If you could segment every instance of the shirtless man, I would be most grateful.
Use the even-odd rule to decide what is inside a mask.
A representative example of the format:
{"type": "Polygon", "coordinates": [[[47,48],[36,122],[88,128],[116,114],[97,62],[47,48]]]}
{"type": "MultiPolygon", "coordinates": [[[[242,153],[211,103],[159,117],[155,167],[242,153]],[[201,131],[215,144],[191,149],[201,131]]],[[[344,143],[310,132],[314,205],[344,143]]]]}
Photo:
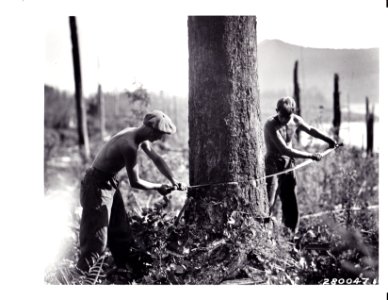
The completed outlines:
{"type": "MultiPolygon", "coordinates": [[[[276,109],[277,115],[270,117],[266,122],[264,126],[264,137],[266,148],[265,163],[266,171],[266,175],[272,174],[294,167],[294,158],[299,158],[312,159],[318,162],[322,157],[320,153],[310,153],[292,148],[292,139],[297,129],[301,130],[316,138],[320,139],[326,142],[333,148],[337,146],[337,142],[332,139],[315,128],[309,125],[299,116],[294,114],[295,108],[295,102],[293,98],[289,97],[285,97],[278,100],[276,109]]],[[[290,172],[278,176],[277,183],[275,177],[270,177],[266,179],[270,213],[272,215],[276,196],[278,195],[282,203],[283,221],[285,226],[289,228],[293,233],[297,231],[299,220],[299,216],[297,200],[295,192],[296,180],[294,172],[290,172]]]]}
{"type": "Polygon", "coordinates": [[[91,166],[87,171],[81,183],[80,201],[83,208],[80,227],[80,257],[77,264],[78,268],[87,272],[108,246],[118,267],[125,267],[127,255],[130,245],[128,240],[129,226],[123,200],[118,187],[118,182],[115,176],[125,166],[131,187],[146,190],[157,190],[160,194],[165,195],[172,191],[175,187],[182,189],[183,185],[174,178],[171,171],[163,159],[151,148],[151,142],[161,139],[163,135],[175,133],[176,129],[170,118],[160,111],[154,111],[145,115],[143,123],[140,127],[124,129],[111,138],[103,147],[97,155],[91,166]],[[137,159],[139,147],[144,151],[163,175],[171,182],[171,186],[163,184],[149,182],[139,178],[137,159]]]}

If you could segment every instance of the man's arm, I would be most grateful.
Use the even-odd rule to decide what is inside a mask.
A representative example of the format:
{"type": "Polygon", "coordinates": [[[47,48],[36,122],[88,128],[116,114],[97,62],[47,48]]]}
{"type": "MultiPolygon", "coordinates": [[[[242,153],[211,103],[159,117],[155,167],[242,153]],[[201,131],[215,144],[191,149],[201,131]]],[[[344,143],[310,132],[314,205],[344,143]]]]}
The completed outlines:
{"type": "Polygon", "coordinates": [[[138,167],[137,163],[136,152],[130,154],[132,155],[125,154],[127,155],[123,156],[125,157],[125,163],[128,176],[131,186],[131,187],[144,190],[156,190],[163,195],[167,194],[172,191],[172,188],[166,185],[149,182],[140,178],[139,175],[138,167]]]}
{"type": "Polygon", "coordinates": [[[171,182],[173,186],[178,186],[179,182],[178,181],[174,179],[173,175],[170,169],[162,157],[152,149],[150,141],[146,141],[141,144],[141,147],[143,150],[147,155],[153,162],[159,171],[171,182]]]}
{"type": "Polygon", "coordinates": [[[314,127],[313,127],[309,125],[299,116],[297,116],[297,120],[300,130],[302,130],[304,131],[313,137],[320,139],[324,141],[329,144],[330,147],[333,148],[337,145],[337,142],[331,138],[314,127]]]}
{"type": "Polygon", "coordinates": [[[160,188],[161,188],[162,184],[152,183],[147,181],[140,178],[139,177],[138,171],[138,167],[137,165],[132,168],[127,168],[127,171],[128,177],[130,181],[131,186],[134,188],[145,190],[156,190],[160,188]]]}

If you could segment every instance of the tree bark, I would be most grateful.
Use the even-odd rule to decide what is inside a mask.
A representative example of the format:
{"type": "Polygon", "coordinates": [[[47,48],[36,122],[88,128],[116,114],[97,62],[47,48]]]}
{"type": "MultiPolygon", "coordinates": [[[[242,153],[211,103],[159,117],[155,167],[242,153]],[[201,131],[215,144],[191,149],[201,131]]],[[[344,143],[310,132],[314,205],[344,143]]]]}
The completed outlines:
{"type": "Polygon", "coordinates": [[[79,141],[79,145],[80,149],[84,151],[83,155],[86,160],[89,160],[90,156],[90,151],[87,127],[86,112],[82,94],[82,81],[81,70],[80,55],[78,39],[76,18],[74,16],[70,16],[69,19],[71,36],[73,64],[75,85],[75,94],[78,130],[79,141]]]}
{"type": "Polygon", "coordinates": [[[258,91],[256,26],[256,18],[252,16],[218,16],[214,17],[200,16],[188,18],[189,40],[189,173],[190,185],[211,184],[206,186],[189,189],[188,196],[191,200],[184,214],[185,221],[193,227],[205,232],[205,238],[221,237],[228,222],[237,222],[248,216],[255,217],[267,217],[268,207],[264,178],[264,150],[258,91]]]}

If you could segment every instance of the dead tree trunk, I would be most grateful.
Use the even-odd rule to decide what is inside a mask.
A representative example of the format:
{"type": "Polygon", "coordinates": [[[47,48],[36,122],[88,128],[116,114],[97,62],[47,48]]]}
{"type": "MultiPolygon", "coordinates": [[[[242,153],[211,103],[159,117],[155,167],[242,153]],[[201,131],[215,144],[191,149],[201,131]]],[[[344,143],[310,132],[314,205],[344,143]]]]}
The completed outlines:
{"type": "Polygon", "coordinates": [[[106,133],[105,110],[105,100],[102,91],[101,84],[98,85],[98,90],[97,94],[99,107],[100,121],[100,126],[101,140],[104,140],[106,133]]]}
{"type": "Polygon", "coordinates": [[[221,238],[229,220],[240,224],[245,218],[266,216],[268,208],[264,179],[259,179],[264,176],[264,151],[258,91],[256,25],[256,17],[229,17],[219,16],[215,17],[202,16],[188,18],[189,39],[189,174],[191,186],[205,184],[205,186],[188,189],[188,196],[191,201],[184,215],[186,223],[202,232],[204,239],[221,238]]]}
{"type": "Polygon", "coordinates": [[[366,138],[367,149],[366,147],[367,153],[368,155],[372,155],[373,156],[374,133],[374,108],[372,108],[372,112],[370,112],[369,107],[369,100],[367,96],[366,98],[366,134],[367,140],[366,138]]]}
{"type": "Polygon", "coordinates": [[[119,100],[120,102],[119,94],[118,96],[115,92],[114,99],[114,116],[117,117],[119,116],[119,100]]]}
{"type": "Polygon", "coordinates": [[[334,86],[333,101],[334,99],[333,107],[334,111],[333,124],[333,128],[334,138],[339,141],[339,134],[341,122],[341,116],[340,99],[339,82],[339,78],[338,74],[334,74],[334,86]]]}
{"type": "Polygon", "coordinates": [[[83,157],[87,160],[90,158],[90,152],[88,135],[87,128],[86,112],[82,94],[82,83],[81,68],[79,47],[77,29],[76,19],[74,16],[70,16],[69,19],[71,36],[72,48],[72,52],[74,72],[75,88],[75,94],[77,118],[77,123],[79,142],[79,146],[83,157]]]}
{"type": "MultiPolygon", "coordinates": [[[[298,61],[295,61],[293,75],[294,90],[294,94],[293,96],[295,100],[296,104],[296,114],[300,116],[301,116],[301,112],[300,93],[300,89],[298,79],[298,61]]],[[[300,141],[300,132],[301,131],[297,130],[296,134],[296,138],[299,144],[300,141]]]]}

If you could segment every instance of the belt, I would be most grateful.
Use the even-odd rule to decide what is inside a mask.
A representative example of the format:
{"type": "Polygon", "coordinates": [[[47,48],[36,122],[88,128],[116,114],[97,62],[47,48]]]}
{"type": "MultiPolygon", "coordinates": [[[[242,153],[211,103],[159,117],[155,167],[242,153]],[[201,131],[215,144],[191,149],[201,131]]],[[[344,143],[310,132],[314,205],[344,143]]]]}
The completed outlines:
{"type": "Polygon", "coordinates": [[[95,167],[91,167],[88,171],[92,174],[91,175],[95,177],[96,179],[104,181],[107,181],[111,183],[113,187],[118,188],[118,180],[116,176],[116,174],[113,174],[103,171],[100,170],[95,167]]]}

